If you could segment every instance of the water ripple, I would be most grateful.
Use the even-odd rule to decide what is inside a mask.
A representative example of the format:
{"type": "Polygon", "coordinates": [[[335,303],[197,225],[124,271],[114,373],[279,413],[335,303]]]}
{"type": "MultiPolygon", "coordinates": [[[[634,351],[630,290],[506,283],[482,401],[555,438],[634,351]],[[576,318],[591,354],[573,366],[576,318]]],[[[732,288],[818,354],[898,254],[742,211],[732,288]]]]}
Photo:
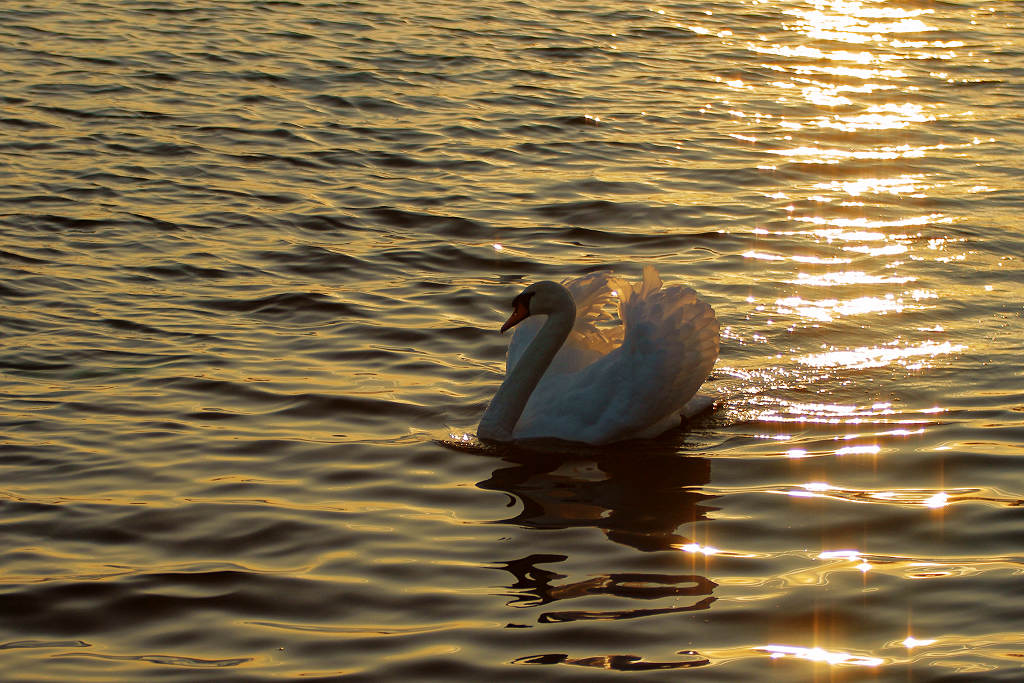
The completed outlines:
{"type": "Polygon", "coordinates": [[[689,668],[726,680],[866,675],[885,681],[1016,678],[1019,673],[1016,594],[1022,457],[1020,163],[1021,8],[1015,3],[765,2],[734,0],[646,7],[488,2],[462,5],[279,2],[189,5],[173,0],[129,4],[100,0],[83,6],[9,2],[0,31],[5,88],[0,97],[0,334],[0,510],[0,644],[6,671],[29,671],[34,680],[195,680],[198,668],[229,680],[518,680],[538,670],[552,680],[689,668]],[[656,440],[591,449],[549,442],[495,448],[471,435],[502,376],[507,340],[497,333],[510,300],[526,283],[608,269],[631,277],[650,261],[667,281],[693,285],[715,308],[723,329],[722,356],[706,387],[718,409],[656,440]]]}

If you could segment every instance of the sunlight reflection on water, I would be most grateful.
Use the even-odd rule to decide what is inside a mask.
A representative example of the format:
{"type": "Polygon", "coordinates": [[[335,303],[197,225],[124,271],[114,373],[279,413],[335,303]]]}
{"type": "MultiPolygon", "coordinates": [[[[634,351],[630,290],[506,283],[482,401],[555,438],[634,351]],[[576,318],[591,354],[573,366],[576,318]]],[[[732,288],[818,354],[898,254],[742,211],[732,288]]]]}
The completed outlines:
{"type": "Polygon", "coordinates": [[[62,682],[81,671],[100,679],[193,678],[196,666],[259,680],[346,676],[374,680],[522,680],[526,663],[551,680],[579,678],[581,666],[615,674],[709,666],[723,680],[828,678],[864,668],[880,681],[1020,668],[1015,594],[1020,573],[1018,458],[1022,456],[1020,171],[1020,7],[1015,3],[922,3],[839,0],[725,0],[658,7],[520,3],[449,4],[163,3],[154,7],[102,2],[53,9],[13,2],[4,27],[3,199],[4,426],[0,505],[10,547],[0,552],[0,648],[11,669],[62,682]],[[656,440],[588,450],[566,442],[488,446],[471,433],[500,378],[507,341],[495,332],[510,297],[527,282],[610,268],[632,277],[646,261],[713,302],[723,326],[722,358],[705,388],[721,406],[656,440]]]}

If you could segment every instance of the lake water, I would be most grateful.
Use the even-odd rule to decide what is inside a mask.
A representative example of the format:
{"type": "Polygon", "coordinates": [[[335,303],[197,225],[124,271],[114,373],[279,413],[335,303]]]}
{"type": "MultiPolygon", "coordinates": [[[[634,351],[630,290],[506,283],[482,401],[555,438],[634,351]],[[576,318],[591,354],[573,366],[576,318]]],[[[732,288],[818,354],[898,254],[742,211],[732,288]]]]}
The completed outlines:
{"type": "Polygon", "coordinates": [[[0,331],[0,670],[5,681],[544,680],[748,680],[1017,681],[1024,679],[1022,516],[1024,445],[1024,196],[1024,3],[991,1],[721,0],[661,4],[519,0],[474,3],[148,0],[51,3],[0,3],[0,331]],[[503,374],[508,302],[526,283],[608,268],[635,279],[648,262],[668,281],[691,284],[715,307],[724,334],[720,358],[705,388],[720,408],[683,429],[650,442],[548,450],[482,448],[470,435],[503,374]]]}

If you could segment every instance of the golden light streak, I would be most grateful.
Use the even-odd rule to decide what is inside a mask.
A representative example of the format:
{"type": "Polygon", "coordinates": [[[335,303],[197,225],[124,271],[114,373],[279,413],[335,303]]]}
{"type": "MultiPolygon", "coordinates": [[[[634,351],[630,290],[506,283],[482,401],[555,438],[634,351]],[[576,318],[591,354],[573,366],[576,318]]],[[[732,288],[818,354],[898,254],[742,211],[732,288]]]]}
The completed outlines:
{"type": "Polygon", "coordinates": [[[878,247],[873,247],[865,245],[855,246],[844,246],[842,249],[846,251],[861,253],[873,256],[888,256],[906,253],[909,249],[904,245],[898,244],[896,245],[889,245],[878,247]]]}
{"type": "Polygon", "coordinates": [[[843,559],[852,561],[861,560],[861,553],[857,550],[838,550],[836,551],[822,551],[817,557],[817,559],[843,559]]]}
{"type": "Polygon", "coordinates": [[[885,659],[850,654],[845,652],[829,651],[819,647],[811,648],[772,644],[770,645],[757,646],[752,649],[769,652],[772,658],[779,658],[788,656],[818,662],[822,662],[834,665],[852,665],[870,667],[880,666],[885,663],[885,659]]]}
{"type": "MultiPolygon", "coordinates": [[[[893,220],[874,220],[867,218],[831,218],[815,216],[794,216],[789,219],[817,225],[829,225],[838,228],[859,228],[863,230],[871,229],[894,228],[935,224],[944,224],[953,223],[952,218],[937,213],[915,216],[893,220]]],[[[884,233],[859,232],[853,233],[838,231],[848,239],[892,239],[897,238],[908,239],[911,235],[888,235],[884,233]]],[[[938,240],[945,241],[945,237],[938,240]]]]}
{"type": "MultiPolygon", "coordinates": [[[[946,506],[951,502],[966,500],[981,500],[1013,505],[1017,505],[1017,499],[994,496],[979,496],[980,489],[962,489],[951,492],[937,492],[933,489],[912,489],[876,491],[852,488],[846,489],[822,482],[812,482],[806,484],[762,490],[767,493],[798,498],[823,498],[854,503],[881,504],[933,508],[946,506]]],[[[817,559],[846,559],[852,561],[866,561],[858,551],[853,550],[825,551],[819,555],[817,559]]]]}
{"type": "Polygon", "coordinates": [[[883,297],[860,297],[849,300],[829,299],[813,301],[806,300],[799,297],[790,297],[776,300],[777,312],[781,315],[787,315],[796,314],[809,319],[821,322],[828,322],[833,320],[837,317],[859,315],[874,313],[901,313],[906,307],[902,299],[890,294],[883,297]]]}
{"type": "Polygon", "coordinates": [[[902,644],[908,649],[921,646],[927,646],[938,641],[935,639],[918,639],[912,636],[908,635],[907,638],[902,641],[902,644]]]}
{"type": "MultiPolygon", "coordinates": [[[[803,58],[809,60],[824,60],[844,62],[865,65],[877,64],[898,59],[895,55],[879,55],[866,51],[857,52],[847,51],[827,51],[805,45],[797,46],[761,45],[753,43],[748,43],[747,48],[754,52],[789,58],[803,58]]],[[[902,69],[891,69],[887,70],[860,70],[866,75],[878,75],[901,78],[907,74],[902,69]]]]}
{"type": "Polygon", "coordinates": [[[850,263],[852,259],[837,257],[823,257],[804,255],[785,256],[785,255],[764,253],[751,250],[743,253],[744,258],[750,258],[769,261],[789,261],[824,265],[833,264],[843,264],[850,263]]]}
{"type": "Polygon", "coordinates": [[[907,364],[910,359],[927,359],[960,352],[968,348],[963,345],[946,342],[939,343],[930,340],[913,345],[897,346],[895,341],[891,346],[879,347],[860,347],[853,349],[828,351],[823,353],[812,354],[796,359],[799,363],[813,367],[873,368],[894,364],[901,364],[913,370],[924,366],[919,363],[915,365],[907,364]]]}
{"type": "Polygon", "coordinates": [[[679,549],[688,552],[696,554],[702,554],[708,556],[718,554],[720,550],[712,546],[702,546],[696,543],[687,543],[689,544],[674,546],[679,549]]]}
{"type": "Polygon", "coordinates": [[[799,285],[823,287],[857,285],[880,284],[888,283],[899,284],[916,281],[917,277],[909,276],[891,276],[869,275],[861,271],[847,271],[843,272],[814,275],[806,273],[798,273],[797,278],[788,282],[799,285]]]}
{"type": "Polygon", "coordinates": [[[836,559],[857,562],[853,567],[864,573],[869,571],[874,567],[869,562],[862,557],[860,551],[854,550],[839,550],[835,551],[823,551],[816,558],[825,560],[836,559]]]}
{"type": "Polygon", "coordinates": [[[879,453],[881,449],[881,447],[877,445],[864,445],[860,446],[849,446],[840,448],[836,450],[836,455],[843,455],[866,454],[875,455],[879,453]]]}
{"type": "Polygon", "coordinates": [[[856,197],[866,194],[885,194],[919,196],[925,196],[920,192],[933,186],[923,183],[924,174],[906,174],[887,178],[861,178],[854,180],[836,180],[813,184],[812,189],[844,193],[851,196],[856,197]]]}
{"type": "Polygon", "coordinates": [[[826,148],[807,146],[785,149],[765,149],[766,153],[796,158],[816,163],[838,163],[843,160],[850,159],[866,159],[889,160],[903,158],[923,158],[928,150],[942,148],[940,144],[932,148],[912,146],[908,144],[892,146],[883,146],[872,149],[851,150],[835,148],[826,148]]]}
{"type": "Polygon", "coordinates": [[[849,116],[838,116],[828,119],[819,119],[815,124],[821,128],[831,128],[847,132],[853,132],[859,130],[882,130],[906,128],[913,123],[923,123],[937,120],[936,116],[925,113],[923,106],[908,103],[902,104],[891,103],[883,105],[876,105],[868,108],[867,113],[849,116]]]}

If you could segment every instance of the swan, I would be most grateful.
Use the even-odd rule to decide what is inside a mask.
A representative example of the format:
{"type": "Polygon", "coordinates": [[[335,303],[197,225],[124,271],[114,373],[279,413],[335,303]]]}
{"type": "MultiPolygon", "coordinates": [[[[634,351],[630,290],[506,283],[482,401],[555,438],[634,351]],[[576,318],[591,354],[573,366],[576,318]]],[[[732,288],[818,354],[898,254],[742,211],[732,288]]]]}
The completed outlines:
{"type": "Polygon", "coordinates": [[[512,300],[513,311],[500,332],[515,327],[508,351],[505,379],[490,402],[478,426],[477,437],[484,441],[506,442],[523,439],[552,438],[598,445],[628,439],[655,437],[680,423],[681,415],[689,416],[710,404],[708,397],[694,396],[717,360],[720,342],[719,325],[711,306],[699,299],[693,289],[680,285],[664,286],[654,266],[645,265],[641,283],[633,284],[606,272],[588,274],[561,284],[550,281],[535,282],[512,300]],[[617,300],[620,325],[607,325],[615,318],[607,311],[617,300]]]}

